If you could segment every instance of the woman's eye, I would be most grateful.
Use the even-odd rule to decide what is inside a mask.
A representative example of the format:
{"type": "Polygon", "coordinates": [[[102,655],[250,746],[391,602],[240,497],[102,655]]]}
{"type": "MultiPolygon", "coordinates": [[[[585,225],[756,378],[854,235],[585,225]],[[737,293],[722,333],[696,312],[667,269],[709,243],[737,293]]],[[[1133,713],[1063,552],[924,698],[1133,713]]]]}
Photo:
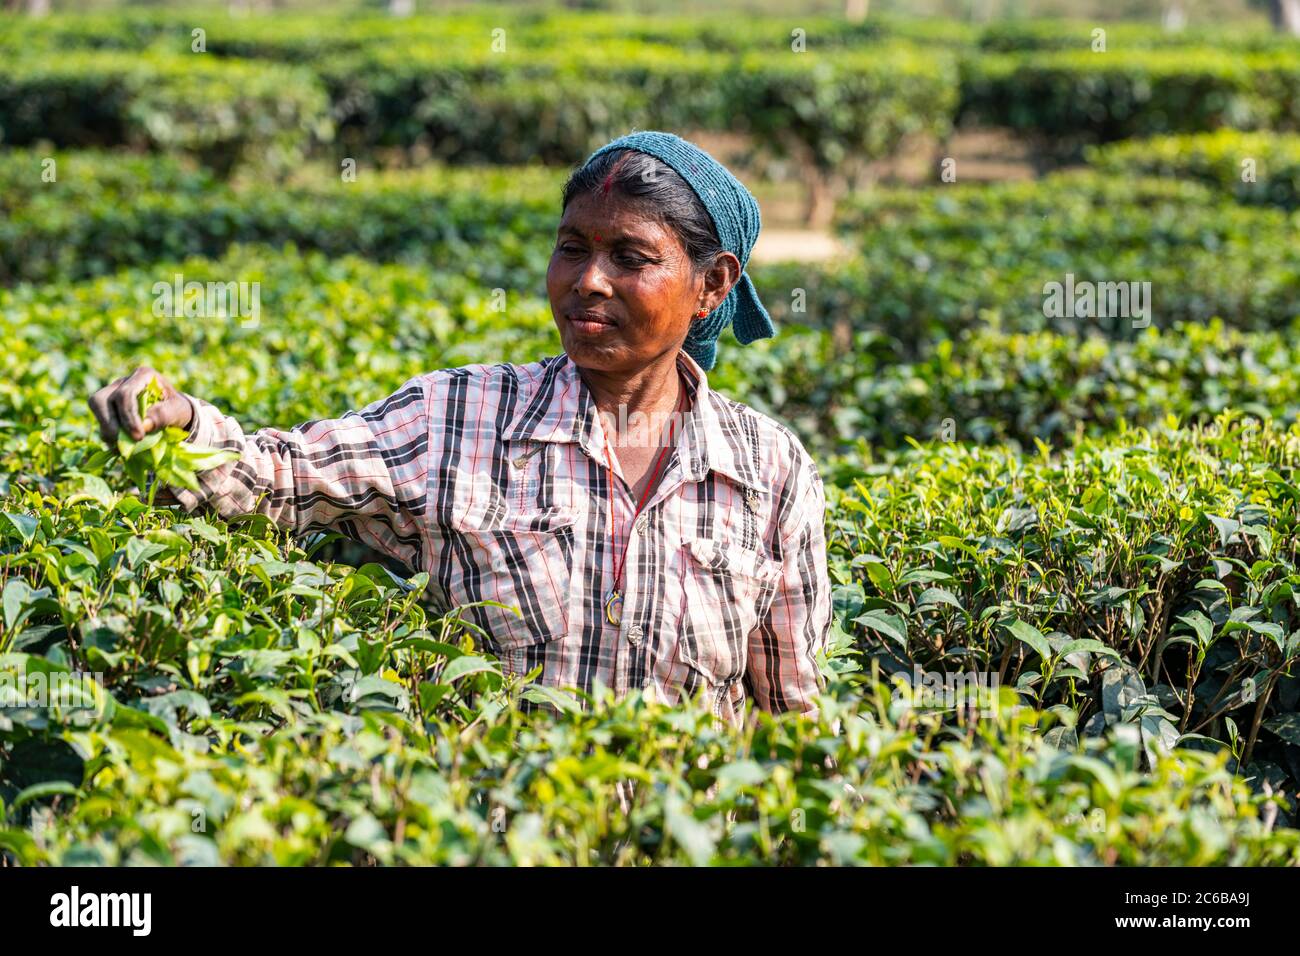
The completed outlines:
{"type": "Polygon", "coordinates": [[[631,266],[639,266],[644,264],[649,261],[643,257],[627,254],[620,257],[620,259],[624,265],[631,266]]]}

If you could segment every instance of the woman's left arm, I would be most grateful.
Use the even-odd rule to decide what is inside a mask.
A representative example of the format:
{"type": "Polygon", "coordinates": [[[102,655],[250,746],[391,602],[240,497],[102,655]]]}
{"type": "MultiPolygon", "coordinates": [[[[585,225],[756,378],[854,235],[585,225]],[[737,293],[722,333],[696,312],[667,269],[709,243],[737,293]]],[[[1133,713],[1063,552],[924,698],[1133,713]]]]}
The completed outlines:
{"type": "Polygon", "coordinates": [[[748,680],[758,707],[774,712],[796,710],[811,717],[818,713],[815,697],[826,688],[815,655],[825,646],[830,630],[831,606],[825,535],[825,490],[813,459],[806,457],[795,472],[786,500],[794,502],[782,524],[782,573],[769,611],[750,636],[748,652],[748,680]]]}

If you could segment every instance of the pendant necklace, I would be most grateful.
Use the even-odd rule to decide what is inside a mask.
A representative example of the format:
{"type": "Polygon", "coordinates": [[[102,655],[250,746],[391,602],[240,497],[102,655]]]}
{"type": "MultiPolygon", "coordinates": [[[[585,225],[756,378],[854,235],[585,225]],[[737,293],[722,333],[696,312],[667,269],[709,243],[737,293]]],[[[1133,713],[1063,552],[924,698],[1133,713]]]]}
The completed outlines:
{"type": "MultiPolygon", "coordinates": [[[[608,481],[610,490],[609,513],[610,535],[616,557],[613,588],[606,594],[604,602],[605,615],[608,622],[616,627],[620,624],[623,599],[621,587],[629,540],[625,540],[620,553],[613,525],[614,513],[614,482],[615,476],[607,433],[605,439],[605,449],[609,473],[608,481]]],[[[650,479],[637,505],[632,520],[634,525],[657,482],[659,472],[668,451],[672,447],[675,425],[686,396],[686,386],[682,382],[679,401],[669,428],[668,441],[658,455],[650,479]]]]}

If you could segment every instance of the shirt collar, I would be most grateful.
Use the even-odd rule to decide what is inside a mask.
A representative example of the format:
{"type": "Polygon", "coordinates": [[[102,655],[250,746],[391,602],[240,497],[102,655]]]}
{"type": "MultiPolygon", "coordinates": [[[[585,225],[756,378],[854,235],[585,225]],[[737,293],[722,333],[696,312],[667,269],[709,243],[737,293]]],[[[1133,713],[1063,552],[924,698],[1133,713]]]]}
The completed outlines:
{"type": "MultiPolygon", "coordinates": [[[[541,361],[544,368],[539,385],[530,397],[517,405],[513,417],[502,431],[508,441],[576,442],[595,460],[604,461],[604,433],[593,397],[567,352],[541,361]]],[[[682,350],[676,358],[693,399],[678,442],[678,464],[685,480],[700,481],[712,469],[744,485],[752,485],[754,480],[744,462],[738,460],[724,428],[739,436],[743,434],[732,410],[714,396],[702,367],[682,350]]]]}

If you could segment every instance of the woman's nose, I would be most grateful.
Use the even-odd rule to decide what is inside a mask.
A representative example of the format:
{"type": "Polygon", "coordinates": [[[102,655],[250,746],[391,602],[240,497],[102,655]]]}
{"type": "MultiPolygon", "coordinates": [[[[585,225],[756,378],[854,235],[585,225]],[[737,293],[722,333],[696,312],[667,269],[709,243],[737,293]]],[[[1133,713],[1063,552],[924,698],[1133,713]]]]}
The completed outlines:
{"type": "Polygon", "coordinates": [[[603,252],[596,252],[587,257],[579,267],[578,272],[574,285],[574,290],[581,295],[609,295],[611,291],[611,285],[608,273],[608,258],[603,252]]]}

